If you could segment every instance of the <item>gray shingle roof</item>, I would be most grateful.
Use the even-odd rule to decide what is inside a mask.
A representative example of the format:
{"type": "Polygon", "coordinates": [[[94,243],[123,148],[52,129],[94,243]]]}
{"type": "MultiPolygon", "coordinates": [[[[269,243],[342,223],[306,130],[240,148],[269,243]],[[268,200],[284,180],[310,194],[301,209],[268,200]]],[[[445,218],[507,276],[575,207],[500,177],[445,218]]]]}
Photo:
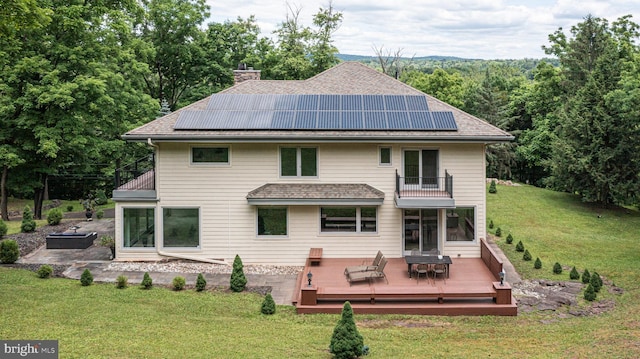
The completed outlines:
{"type": "Polygon", "coordinates": [[[358,62],[344,62],[307,80],[264,80],[246,81],[220,92],[227,94],[378,94],[421,95],[426,96],[429,108],[433,111],[453,111],[458,131],[368,131],[364,130],[344,131],[333,131],[319,130],[315,131],[275,130],[174,130],[174,125],[181,111],[189,110],[194,111],[205,110],[211,97],[205,98],[163,117],[157,119],[126,133],[123,138],[130,140],[181,141],[199,140],[229,142],[252,142],[339,141],[428,141],[501,142],[513,140],[513,136],[486,122],[407,85],[358,62]]]}
{"type": "Polygon", "coordinates": [[[381,204],[385,196],[383,192],[367,184],[330,184],[268,183],[248,193],[246,197],[249,203],[260,204],[260,203],[275,204],[292,204],[302,202],[306,204],[323,204],[340,203],[381,204]]]}

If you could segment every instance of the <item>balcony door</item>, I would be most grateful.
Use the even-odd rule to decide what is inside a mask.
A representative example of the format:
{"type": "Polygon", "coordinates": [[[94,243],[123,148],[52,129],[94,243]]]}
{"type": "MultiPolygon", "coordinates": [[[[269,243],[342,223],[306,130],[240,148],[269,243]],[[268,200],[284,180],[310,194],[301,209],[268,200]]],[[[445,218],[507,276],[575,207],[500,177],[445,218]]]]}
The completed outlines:
{"type": "Polygon", "coordinates": [[[438,150],[424,150],[404,150],[403,167],[404,165],[404,184],[413,186],[417,185],[423,188],[433,188],[438,186],[438,150]]]}
{"type": "Polygon", "coordinates": [[[412,250],[418,250],[423,253],[428,252],[433,249],[438,249],[438,209],[405,209],[403,214],[404,220],[404,255],[410,254],[412,250]]]}

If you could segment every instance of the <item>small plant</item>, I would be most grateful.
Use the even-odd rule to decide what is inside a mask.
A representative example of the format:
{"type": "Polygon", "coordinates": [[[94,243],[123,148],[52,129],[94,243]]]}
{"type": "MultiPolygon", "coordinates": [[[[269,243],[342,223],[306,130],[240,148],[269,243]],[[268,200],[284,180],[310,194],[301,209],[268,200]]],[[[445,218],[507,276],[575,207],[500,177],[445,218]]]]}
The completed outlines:
{"type": "Polygon", "coordinates": [[[537,269],[541,269],[542,267],[542,263],[540,259],[538,258],[540,257],[536,258],[535,262],[534,263],[534,268],[537,269]]]}
{"type": "Polygon", "coordinates": [[[493,220],[490,220],[489,225],[488,224],[489,229],[493,229],[494,227],[494,225],[493,220]]]}
{"type": "Polygon", "coordinates": [[[119,275],[116,280],[116,288],[121,289],[127,288],[128,286],[128,277],[124,275],[119,275]]]}
{"type": "Polygon", "coordinates": [[[23,217],[21,225],[21,232],[24,233],[29,233],[35,231],[37,225],[33,217],[33,213],[28,205],[27,204],[24,208],[23,213],[23,217]]]}
{"type": "Polygon", "coordinates": [[[82,287],[83,286],[88,286],[92,284],[93,282],[93,277],[89,269],[85,269],[82,274],[80,279],[82,287]]]}
{"type": "Polygon", "coordinates": [[[94,195],[94,203],[99,206],[104,205],[108,203],[108,199],[104,191],[102,190],[97,190],[94,195]]]}
{"type": "Polygon", "coordinates": [[[594,288],[593,289],[596,293],[600,292],[600,290],[603,284],[602,280],[597,272],[593,271],[595,272],[591,275],[590,285],[594,288]]]}
{"type": "Polygon", "coordinates": [[[186,281],[184,277],[180,276],[175,276],[177,277],[174,277],[172,282],[173,288],[175,291],[179,291],[183,290],[186,284],[186,281]]]}
{"type": "Polygon", "coordinates": [[[585,270],[582,275],[581,279],[583,284],[587,284],[590,283],[591,277],[590,273],[587,268],[585,270]]]}
{"type": "Polygon", "coordinates": [[[148,272],[145,272],[141,284],[141,288],[146,289],[151,289],[153,285],[152,280],[148,272]]]}
{"type": "Polygon", "coordinates": [[[270,293],[267,293],[262,303],[261,309],[261,313],[266,315],[270,315],[274,314],[276,310],[276,306],[272,296],[270,293]]]}
{"type": "Polygon", "coordinates": [[[110,247],[115,247],[115,240],[113,236],[109,235],[102,235],[100,239],[100,245],[102,246],[112,248],[110,247]]]}
{"type": "Polygon", "coordinates": [[[501,237],[502,234],[500,226],[499,228],[498,226],[495,232],[495,234],[497,237],[501,237]]]}
{"type": "Polygon", "coordinates": [[[574,266],[571,271],[569,276],[571,280],[576,280],[580,278],[580,275],[575,266],[574,266]]]}
{"type": "Polygon", "coordinates": [[[53,273],[53,268],[49,265],[45,264],[40,266],[37,272],[38,277],[44,279],[50,278],[53,273]]]}
{"type": "Polygon", "coordinates": [[[561,267],[560,263],[556,262],[553,267],[553,273],[556,274],[561,274],[562,272],[562,265],[561,267]]]}
{"type": "Polygon", "coordinates": [[[596,292],[591,284],[589,284],[585,290],[584,295],[584,299],[588,301],[592,301],[596,299],[596,292]]]}
{"type": "Polygon", "coordinates": [[[198,292],[204,291],[205,288],[207,283],[202,273],[200,273],[197,278],[195,287],[198,292]]]}
{"type": "Polygon", "coordinates": [[[51,208],[47,213],[47,223],[50,225],[56,225],[60,224],[61,220],[62,220],[63,216],[62,210],[58,208],[51,208]]]}
{"type": "Polygon", "coordinates": [[[522,241],[519,241],[516,246],[515,249],[518,252],[524,252],[525,249],[523,244],[522,241]]]}
{"type": "Polygon", "coordinates": [[[0,238],[7,234],[8,228],[6,224],[3,220],[0,219],[0,238]]]}
{"type": "Polygon", "coordinates": [[[0,262],[8,264],[15,263],[18,259],[20,254],[18,245],[15,240],[4,240],[0,242],[0,262]]]}
{"type": "Polygon", "coordinates": [[[74,208],[74,206],[72,205],[67,205],[66,207],[66,211],[68,212],[72,212],[74,208]]]}
{"type": "Polygon", "coordinates": [[[247,281],[243,271],[243,265],[239,255],[236,255],[233,264],[233,269],[230,280],[230,286],[232,291],[237,292],[241,292],[245,289],[247,281]]]}
{"type": "Polygon", "coordinates": [[[102,219],[104,216],[104,211],[103,209],[99,209],[96,211],[96,215],[97,219],[102,219]]]}
{"type": "Polygon", "coordinates": [[[363,353],[363,338],[359,333],[353,317],[353,311],[349,301],[344,303],[341,318],[334,329],[330,344],[330,352],[338,359],[350,359],[360,357],[363,353]]]}
{"type": "Polygon", "coordinates": [[[526,261],[531,261],[532,259],[532,257],[529,251],[527,250],[526,249],[523,255],[523,260],[526,261]]]}
{"type": "Polygon", "coordinates": [[[513,237],[510,232],[506,238],[506,243],[508,244],[512,244],[513,240],[513,237]]]}
{"type": "Polygon", "coordinates": [[[492,179],[489,188],[489,193],[493,194],[497,193],[496,181],[492,179]]]}

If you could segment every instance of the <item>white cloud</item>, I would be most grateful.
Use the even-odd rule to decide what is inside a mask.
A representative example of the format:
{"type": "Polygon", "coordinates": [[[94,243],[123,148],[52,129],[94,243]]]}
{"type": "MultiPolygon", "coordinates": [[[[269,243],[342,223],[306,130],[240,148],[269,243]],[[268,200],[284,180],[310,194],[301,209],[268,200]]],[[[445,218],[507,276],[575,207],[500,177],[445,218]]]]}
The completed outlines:
{"type": "MultiPolygon", "coordinates": [[[[546,56],[540,46],[546,45],[548,36],[560,27],[566,30],[581,21],[588,14],[614,21],[621,16],[629,14],[634,15],[633,21],[640,22],[640,1],[634,0],[588,1],[576,0],[428,0],[424,1],[392,0],[334,0],[333,5],[336,10],[343,13],[343,24],[333,37],[340,52],[345,54],[374,55],[373,46],[392,50],[403,49],[402,53],[407,56],[419,56],[440,55],[487,59],[510,58],[538,58],[546,56]]],[[[255,15],[264,36],[269,36],[286,17],[287,1],[270,2],[251,0],[239,1],[219,0],[206,0],[211,7],[211,20],[217,22],[255,15]]],[[[312,18],[319,8],[328,6],[328,0],[293,0],[288,3],[294,8],[301,9],[299,21],[307,25],[312,26],[312,18]]]]}

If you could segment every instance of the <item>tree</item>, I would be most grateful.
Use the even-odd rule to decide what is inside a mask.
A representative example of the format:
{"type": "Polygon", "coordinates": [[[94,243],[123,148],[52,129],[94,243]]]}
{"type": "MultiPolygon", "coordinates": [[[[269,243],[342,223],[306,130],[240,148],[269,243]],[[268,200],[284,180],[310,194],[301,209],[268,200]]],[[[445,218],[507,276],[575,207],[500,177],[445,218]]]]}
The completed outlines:
{"type": "Polygon", "coordinates": [[[234,259],[232,273],[230,279],[230,288],[235,292],[241,292],[246,288],[247,280],[244,274],[243,268],[243,264],[239,255],[236,255],[234,259]]]}
{"type": "Polygon", "coordinates": [[[272,293],[266,293],[265,297],[261,306],[261,313],[267,315],[271,315],[275,313],[276,309],[275,301],[274,300],[271,294],[272,293]]]}
{"type": "Polygon", "coordinates": [[[363,354],[363,338],[360,334],[354,320],[352,307],[348,301],[344,303],[341,318],[334,329],[330,344],[330,351],[337,359],[351,359],[356,358],[363,354]]]}
{"type": "Polygon", "coordinates": [[[312,44],[310,50],[311,60],[314,73],[320,73],[332,67],[338,63],[338,59],[336,56],[338,50],[333,44],[332,36],[341,25],[343,14],[335,11],[331,0],[330,0],[327,8],[320,8],[318,13],[313,16],[313,23],[317,28],[312,39],[312,44]]]}
{"type": "Polygon", "coordinates": [[[302,24],[299,18],[301,9],[292,7],[288,4],[288,11],[284,22],[280,23],[278,28],[273,32],[276,34],[278,47],[277,54],[279,61],[271,70],[275,79],[290,80],[305,79],[312,76],[312,65],[309,58],[308,43],[312,37],[312,32],[310,28],[302,24]]]}
{"type": "Polygon", "coordinates": [[[409,85],[419,90],[453,106],[460,108],[464,106],[464,101],[466,94],[466,90],[465,81],[458,71],[450,73],[440,68],[436,68],[431,75],[415,71],[410,72],[403,76],[403,81],[409,85]]]}

